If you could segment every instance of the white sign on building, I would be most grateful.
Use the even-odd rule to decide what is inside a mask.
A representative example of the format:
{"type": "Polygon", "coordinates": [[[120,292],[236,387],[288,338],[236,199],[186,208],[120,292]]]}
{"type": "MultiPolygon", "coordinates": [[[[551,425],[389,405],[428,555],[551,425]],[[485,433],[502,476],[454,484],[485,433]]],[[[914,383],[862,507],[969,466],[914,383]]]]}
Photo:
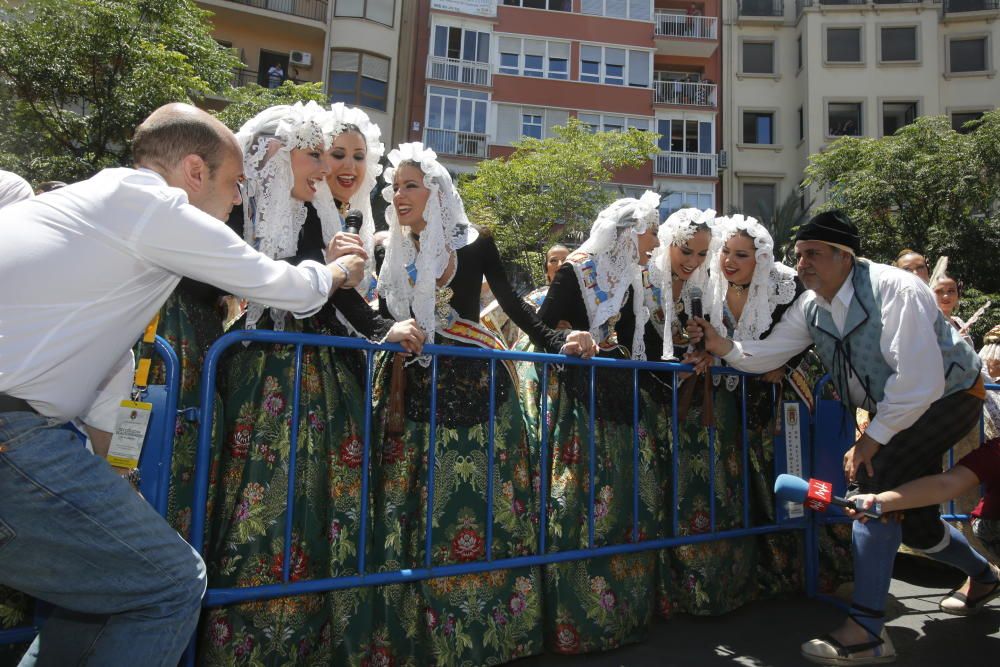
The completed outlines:
{"type": "Polygon", "coordinates": [[[497,4],[496,0],[431,0],[431,8],[441,10],[467,14],[484,17],[496,17],[497,13],[497,4]]]}

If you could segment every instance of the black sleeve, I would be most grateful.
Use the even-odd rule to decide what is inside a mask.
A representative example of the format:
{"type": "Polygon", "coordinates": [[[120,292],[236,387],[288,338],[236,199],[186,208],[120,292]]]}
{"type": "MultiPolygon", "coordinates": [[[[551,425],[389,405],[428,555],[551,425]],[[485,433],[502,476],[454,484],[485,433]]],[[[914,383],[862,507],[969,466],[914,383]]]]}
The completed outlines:
{"type": "Polygon", "coordinates": [[[518,327],[527,334],[535,345],[550,352],[557,353],[565,342],[568,332],[556,330],[544,324],[534,309],[514,292],[504,270],[498,250],[492,238],[481,237],[482,248],[483,272],[491,290],[501,308],[518,327]]]}
{"type": "Polygon", "coordinates": [[[350,324],[359,332],[370,340],[378,342],[384,337],[395,322],[382,316],[370,307],[355,289],[349,288],[336,290],[331,298],[332,305],[343,314],[350,324]]]}
{"type": "Polygon", "coordinates": [[[560,322],[569,322],[572,327],[579,330],[589,330],[589,323],[579,284],[573,266],[565,262],[557,272],[542,304],[539,309],[538,314],[545,325],[551,327],[557,327],[560,322]]]}

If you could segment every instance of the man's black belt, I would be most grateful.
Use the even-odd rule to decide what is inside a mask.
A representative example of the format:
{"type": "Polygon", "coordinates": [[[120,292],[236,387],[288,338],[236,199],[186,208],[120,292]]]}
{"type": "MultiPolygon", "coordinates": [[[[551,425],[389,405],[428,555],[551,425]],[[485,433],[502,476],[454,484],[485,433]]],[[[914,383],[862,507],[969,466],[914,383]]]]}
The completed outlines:
{"type": "Polygon", "coordinates": [[[0,413],[13,412],[30,412],[35,413],[37,412],[26,400],[0,393],[0,413]]]}

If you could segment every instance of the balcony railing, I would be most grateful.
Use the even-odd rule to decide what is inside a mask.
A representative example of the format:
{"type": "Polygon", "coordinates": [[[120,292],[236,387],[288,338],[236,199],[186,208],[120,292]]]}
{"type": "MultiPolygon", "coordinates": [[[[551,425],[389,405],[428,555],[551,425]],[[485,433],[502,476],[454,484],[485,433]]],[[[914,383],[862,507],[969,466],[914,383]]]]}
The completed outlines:
{"type": "Polygon", "coordinates": [[[1000,9],[1000,0],[944,0],[943,9],[944,13],[955,13],[979,11],[994,11],[1000,9]]]}
{"type": "Polygon", "coordinates": [[[483,158],[487,156],[487,135],[483,133],[466,132],[428,128],[425,133],[424,144],[438,153],[452,155],[483,158]]]}
{"type": "Polygon", "coordinates": [[[326,22],[328,1],[324,0],[228,0],[234,3],[273,11],[300,17],[326,22]]]}
{"type": "Polygon", "coordinates": [[[717,177],[717,154],[688,153],[680,152],[661,152],[656,156],[655,165],[655,173],[663,175],[713,177],[717,177]]]}
{"type": "Polygon", "coordinates": [[[654,81],[655,91],[655,102],[659,104],[717,107],[717,84],[712,83],[669,81],[654,81]]]}
{"type": "Polygon", "coordinates": [[[738,8],[740,17],[782,17],[784,14],[784,0],[740,0],[738,8]]]}
{"type": "Polygon", "coordinates": [[[662,12],[656,12],[654,16],[656,33],[656,37],[671,37],[705,39],[717,39],[717,17],[695,16],[662,12]]]}
{"type": "Polygon", "coordinates": [[[233,78],[232,83],[233,87],[243,87],[252,83],[258,83],[258,71],[242,68],[238,68],[233,71],[233,78]]]}
{"type": "Polygon", "coordinates": [[[491,86],[490,67],[488,63],[461,60],[435,56],[430,56],[428,60],[427,77],[433,79],[482,86],[491,86]]]}

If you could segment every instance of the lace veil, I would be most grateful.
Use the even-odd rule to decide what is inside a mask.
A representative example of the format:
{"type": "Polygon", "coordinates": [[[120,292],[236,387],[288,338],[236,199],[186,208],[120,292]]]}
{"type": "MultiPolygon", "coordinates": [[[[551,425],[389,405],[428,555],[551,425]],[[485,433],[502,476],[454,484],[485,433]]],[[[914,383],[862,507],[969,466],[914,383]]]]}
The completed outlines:
{"type": "MultiPolygon", "coordinates": [[[[350,208],[360,210],[363,214],[363,222],[358,234],[369,257],[366,263],[366,275],[373,275],[375,271],[374,250],[375,227],[371,204],[371,194],[382,171],[380,161],[385,152],[385,147],[381,140],[381,130],[363,110],[339,102],[332,105],[331,109],[322,116],[322,129],[328,146],[332,146],[334,139],[350,125],[358,127],[366,143],[366,165],[365,176],[360,186],[348,203],[350,208]]],[[[321,220],[324,244],[328,244],[337,233],[343,231],[343,221],[337,208],[334,197],[326,181],[317,184],[317,191],[313,204],[321,220]]],[[[368,296],[364,280],[357,289],[364,296],[368,296]]]]}
{"type": "Polygon", "coordinates": [[[388,154],[388,158],[392,166],[385,170],[385,180],[389,185],[383,189],[383,196],[389,204],[386,215],[390,233],[382,269],[378,279],[378,292],[386,301],[390,312],[395,320],[402,321],[414,316],[431,341],[436,328],[436,314],[435,309],[437,281],[447,269],[451,253],[475,241],[479,234],[468,220],[463,203],[449,173],[437,159],[436,153],[419,142],[402,144],[388,154]],[[419,235],[419,253],[410,228],[400,224],[393,203],[393,181],[397,168],[406,163],[418,164],[423,176],[423,183],[430,193],[423,215],[426,225],[419,235]]]}
{"type": "Polygon", "coordinates": [[[683,287],[681,295],[686,312],[690,312],[690,288],[696,286],[702,289],[703,312],[711,312],[711,295],[708,289],[708,271],[709,259],[720,245],[714,209],[701,210],[694,208],[683,208],[671,214],[659,228],[658,235],[660,245],[654,252],[650,261],[650,281],[660,286],[662,296],[664,315],[664,327],[662,359],[674,359],[672,327],[675,318],[673,294],[673,275],[670,252],[671,245],[682,246],[695,234],[699,226],[706,225],[710,231],[711,237],[706,259],[692,274],[683,287]]]}
{"type": "Polygon", "coordinates": [[[645,304],[641,268],[639,264],[637,237],[658,224],[660,195],[648,190],[640,199],[630,198],[619,199],[600,212],[591,229],[590,235],[577,252],[592,254],[596,270],[598,290],[608,295],[599,305],[585,298],[590,332],[596,339],[600,339],[600,328],[621,310],[629,285],[633,287],[633,308],[636,324],[631,348],[633,359],[646,359],[644,337],[645,325],[649,318],[649,311],[645,304]]]}
{"type": "MultiPolygon", "coordinates": [[[[245,192],[244,201],[244,234],[246,242],[273,259],[282,259],[293,256],[297,252],[298,237],[306,216],[305,204],[291,197],[294,182],[290,156],[292,150],[325,146],[320,119],[325,110],[314,102],[274,106],[266,109],[242,125],[236,136],[244,155],[245,192]]],[[[254,328],[264,311],[265,306],[252,301],[247,308],[247,328],[254,328]]],[[[275,330],[283,330],[284,312],[272,308],[272,317],[275,330]]]]}

